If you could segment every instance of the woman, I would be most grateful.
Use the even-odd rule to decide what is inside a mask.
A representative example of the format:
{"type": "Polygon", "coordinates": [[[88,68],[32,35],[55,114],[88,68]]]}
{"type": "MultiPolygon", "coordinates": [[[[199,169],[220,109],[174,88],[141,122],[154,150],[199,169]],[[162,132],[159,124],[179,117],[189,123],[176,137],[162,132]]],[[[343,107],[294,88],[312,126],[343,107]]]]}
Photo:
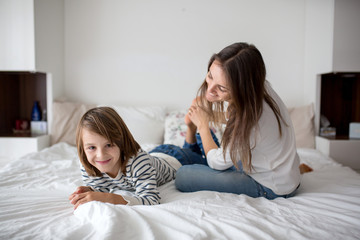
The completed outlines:
{"type": "Polygon", "coordinates": [[[247,43],[235,43],[225,48],[217,54],[212,55],[208,65],[208,72],[205,80],[199,90],[199,96],[193,102],[185,119],[188,128],[186,138],[186,142],[191,145],[200,145],[206,157],[208,165],[189,165],[183,166],[177,171],[175,183],[178,190],[186,192],[208,190],[241,194],[245,194],[252,197],[264,197],[271,199],[278,197],[290,197],[294,195],[300,183],[299,158],[296,151],[295,137],[291,121],[286,107],[280,98],[265,79],[266,75],[265,65],[261,54],[255,46],[247,43]],[[216,144],[209,128],[209,121],[226,125],[220,147],[216,144]],[[196,143],[196,131],[200,135],[201,143],[196,143]]]}

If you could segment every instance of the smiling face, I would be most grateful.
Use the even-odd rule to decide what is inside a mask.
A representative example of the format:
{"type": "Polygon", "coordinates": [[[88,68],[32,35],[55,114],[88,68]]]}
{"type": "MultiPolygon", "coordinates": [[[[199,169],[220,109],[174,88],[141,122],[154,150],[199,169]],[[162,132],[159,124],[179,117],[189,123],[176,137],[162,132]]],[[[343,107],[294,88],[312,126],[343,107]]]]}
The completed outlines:
{"type": "Polygon", "coordinates": [[[82,131],[83,146],[87,159],[89,163],[100,171],[100,172],[107,173],[110,177],[115,178],[120,170],[120,149],[117,145],[113,144],[108,140],[102,136],[89,130],[85,128],[82,131]]]}
{"type": "Polygon", "coordinates": [[[214,102],[229,101],[230,99],[230,91],[227,83],[226,76],[219,62],[215,60],[211,65],[207,75],[206,78],[207,85],[206,96],[205,94],[206,98],[209,102],[214,102]]]}

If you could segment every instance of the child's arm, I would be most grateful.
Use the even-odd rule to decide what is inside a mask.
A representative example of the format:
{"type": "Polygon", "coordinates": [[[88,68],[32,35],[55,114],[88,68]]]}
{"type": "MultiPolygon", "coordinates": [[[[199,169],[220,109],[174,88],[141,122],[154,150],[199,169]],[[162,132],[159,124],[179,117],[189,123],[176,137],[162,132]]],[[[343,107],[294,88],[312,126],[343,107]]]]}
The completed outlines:
{"type": "MultiPolygon", "coordinates": [[[[96,194],[95,195],[103,197],[103,201],[110,202],[121,202],[115,204],[140,205],[150,205],[159,204],[160,198],[157,188],[156,172],[146,151],[141,151],[136,157],[129,160],[126,170],[126,178],[125,176],[118,180],[118,182],[101,177],[90,177],[85,170],[83,166],[81,166],[81,170],[83,181],[85,184],[89,186],[88,188],[95,191],[92,193],[104,193],[113,194],[108,196],[104,195],[96,194]],[[109,193],[115,190],[122,190],[135,190],[134,194],[131,194],[132,196],[109,193]],[[125,179],[131,179],[131,187],[125,179]],[[119,200],[117,196],[121,197],[119,200]]],[[[86,202],[93,198],[94,194],[89,195],[86,202]]]]}
{"type": "Polygon", "coordinates": [[[119,204],[126,205],[128,202],[120,195],[115,194],[111,193],[96,192],[92,191],[90,187],[87,187],[84,186],[80,187],[69,197],[70,203],[74,205],[74,209],[75,209],[80,205],[91,201],[95,201],[106,202],[114,204],[119,204]],[[87,188],[86,191],[82,192],[83,191],[77,191],[81,188],[83,188],[83,189],[87,188]]]}
{"type": "Polygon", "coordinates": [[[90,178],[82,165],[81,170],[82,176],[84,183],[89,186],[81,186],[76,189],[76,191],[69,196],[70,203],[74,205],[74,210],[80,205],[92,201],[98,201],[111,203],[116,204],[127,204],[127,201],[120,195],[109,193],[110,189],[106,188],[107,187],[102,187],[100,183],[104,181],[106,182],[106,178],[105,180],[101,177],[90,178]]]}
{"type": "Polygon", "coordinates": [[[128,205],[152,205],[160,203],[160,195],[158,189],[157,191],[157,186],[156,171],[149,157],[150,157],[148,153],[142,150],[135,158],[130,165],[129,171],[127,173],[127,177],[132,179],[134,185],[135,191],[133,196],[129,196],[123,195],[123,198],[129,202],[128,205]]]}
{"type": "Polygon", "coordinates": [[[71,194],[69,198],[73,195],[76,194],[82,193],[90,191],[92,191],[91,187],[87,186],[81,186],[79,187],[75,190],[76,191],[71,194]]]}

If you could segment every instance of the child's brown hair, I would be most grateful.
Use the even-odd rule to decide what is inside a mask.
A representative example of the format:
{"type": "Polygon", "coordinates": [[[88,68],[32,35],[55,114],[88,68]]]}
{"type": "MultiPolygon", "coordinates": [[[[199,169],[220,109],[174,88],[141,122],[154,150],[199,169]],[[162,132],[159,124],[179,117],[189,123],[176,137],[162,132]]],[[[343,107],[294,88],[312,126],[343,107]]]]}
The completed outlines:
{"type": "Polygon", "coordinates": [[[141,146],[136,142],[131,133],[127,127],[125,123],[119,115],[113,108],[109,107],[97,107],[89,110],[84,114],[78,124],[76,134],[76,141],[78,153],[80,160],[86,171],[90,176],[102,176],[102,173],[96,168],[90,164],[86,156],[84,149],[82,135],[82,130],[85,128],[90,131],[98,134],[109,140],[113,144],[117,145],[120,150],[120,160],[121,170],[125,175],[126,167],[127,163],[130,157],[136,156],[141,146]]]}

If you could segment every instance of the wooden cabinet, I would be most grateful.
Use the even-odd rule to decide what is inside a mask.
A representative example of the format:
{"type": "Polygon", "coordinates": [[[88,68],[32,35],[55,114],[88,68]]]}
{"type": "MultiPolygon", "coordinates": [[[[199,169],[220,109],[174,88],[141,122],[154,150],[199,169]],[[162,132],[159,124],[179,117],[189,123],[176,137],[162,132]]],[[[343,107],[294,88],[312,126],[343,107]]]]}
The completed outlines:
{"type": "MultiPolygon", "coordinates": [[[[52,83],[51,74],[49,74],[38,72],[12,71],[0,71],[0,137],[5,137],[14,136],[13,132],[16,120],[22,119],[30,121],[31,119],[31,113],[34,101],[39,101],[42,110],[46,109],[46,117],[50,125],[51,124],[52,112],[52,83]]],[[[49,125],[47,129],[51,129],[49,125]]]]}
{"type": "Polygon", "coordinates": [[[336,136],[338,137],[345,138],[349,136],[349,124],[352,122],[360,122],[360,72],[333,72],[319,75],[318,79],[317,106],[317,113],[319,129],[322,128],[320,118],[322,116],[329,120],[330,127],[336,127],[336,136]]]}
{"type": "Polygon", "coordinates": [[[349,124],[352,122],[360,122],[360,72],[334,72],[319,75],[318,74],[317,85],[315,124],[317,133],[316,140],[316,148],[325,154],[337,161],[356,170],[360,170],[360,139],[349,139],[349,124]],[[336,135],[331,137],[321,136],[320,132],[321,126],[322,128],[320,116],[326,117],[330,126],[336,129],[336,135]]]}
{"type": "Polygon", "coordinates": [[[14,71],[0,71],[0,147],[0,158],[16,158],[24,155],[30,152],[38,151],[49,146],[50,140],[50,135],[33,136],[29,133],[19,133],[14,131],[16,121],[21,119],[31,121],[31,113],[34,101],[39,101],[41,108],[47,110],[48,129],[50,129],[51,118],[52,114],[52,84],[51,75],[49,74],[38,72],[14,71]]]}

